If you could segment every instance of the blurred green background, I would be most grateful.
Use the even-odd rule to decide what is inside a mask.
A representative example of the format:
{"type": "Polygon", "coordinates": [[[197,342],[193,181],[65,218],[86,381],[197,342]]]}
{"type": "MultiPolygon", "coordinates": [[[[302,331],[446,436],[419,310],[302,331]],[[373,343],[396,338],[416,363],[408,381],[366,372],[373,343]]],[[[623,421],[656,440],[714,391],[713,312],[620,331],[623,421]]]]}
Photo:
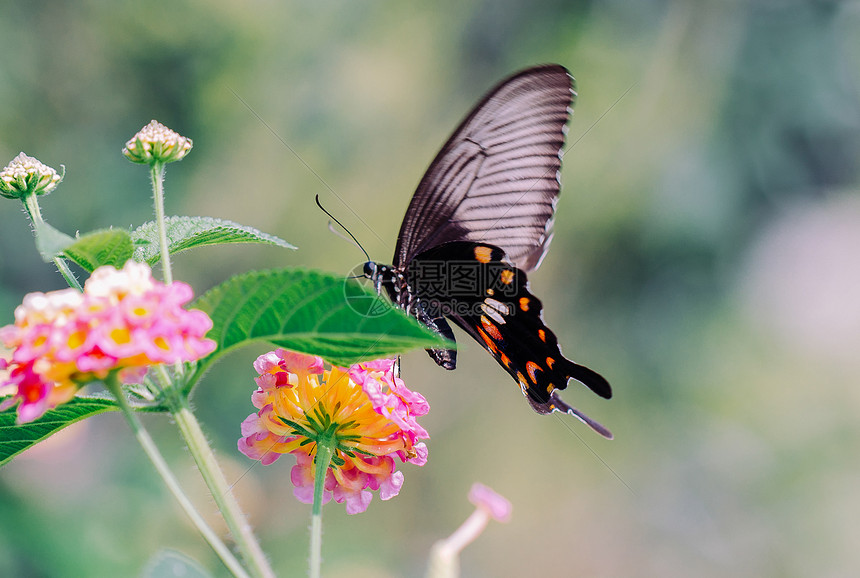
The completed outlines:
{"type": "MultiPolygon", "coordinates": [[[[119,155],[124,142],[153,117],[194,140],[193,153],[167,170],[167,213],[226,217],[280,236],[301,247],[298,252],[241,246],[200,250],[178,257],[175,273],[200,291],[249,268],[304,266],[345,274],[362,259],[357,250],[326,231],[327,218],[312,204],[315,193],[360,238],[375,259],[388,263],[403,212],[423,171],[455,125],[485,90],[506,75],[528,65],[557,61],[572,70],[581,93],[570,129],[553,248],[530,283],[567,354],[607,376],[616,396],[606,403],[572,382],[565,398],[611,428],[617,439],[607,443],[570,418],[539,417],[530,410],[513,382],[478,345],[463,338],[458,371],[443,372],[421,351],[403,357],[404,379],[429,399],[430,462],[423,468],[406,466],[402,495],[353,517],[334,503],[325,508],[324,576],[421,576],[431,543],[452,531],[471,511],[465,493],[479,480],[511,499],[515,509],[510,525],[493,524],[462,556],[463,576],[716,577],[855,576],[860,568],[860,235],[860,6],[856,1],[664,1],[302,2],[61,2],[5,0],[0,7],[0,164],[22,151],[67,172],[64,183],[41,203],[47,221],[69,233],[110,226],[130,227],[151,219],[147,172],[119,155]]],[[[134,576],[161,547],[180,548],[222,577],[226,573],[161,485],[118,415],[103,415],[78,425],[0,469],[0,576],[134,576]]],[[[234,354],[207,376],[192,400],[275,566],[284,577],[305,574],[309,509],[291,497],[290,457],[263,468],[238,453],[239,424],[251,411],[253,349],[234,354]]],[[[8,323],[25,292],[63,287],[53,268],[40,262],[18,205],[0,202],[0,323],[8,323]]],[[[158,415],[145,418],[204,512],[215,513],[172,423],[158,415]]]]}

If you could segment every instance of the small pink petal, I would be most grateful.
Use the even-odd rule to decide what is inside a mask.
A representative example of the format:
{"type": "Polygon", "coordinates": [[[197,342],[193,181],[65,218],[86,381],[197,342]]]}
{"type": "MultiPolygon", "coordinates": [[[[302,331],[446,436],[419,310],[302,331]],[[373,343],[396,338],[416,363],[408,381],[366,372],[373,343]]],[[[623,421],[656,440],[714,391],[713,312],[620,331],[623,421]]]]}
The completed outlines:
{"type": "Polygon", "coordinates": [[[148,370],[148,367],[129,367],[119,370],[118,377],[121,382],[125,384],[141,384],[148,370]]]}
{"type": "Polygon", "coordinates": [[[404,476],[402,472],[397,471],[392,474],[380,484],[379,493],[381,500],[388,500],[398,495],[404,482],[404,476]]]}
{"type": "Polygon", "coordinates": [[[324,370],[324,363],[321,357],[304,354],[286,350],[281,347],[274,352],[279,356],[282,361],[281,367],[288,372],[300,374],[321,374],[324,370]]]}
{"type": "Polygon", "coordinates": [[[413,457],[406,459],[407,462],[418,466],[423,466],[427,463],[429,451],[425,443],[421,442],[413,446],[413,449],[416,455],[413,457]]]}
{"type": "Polygon", "coordinates": [[[48,408],[47,400],[44,398],[33,402],[21,403],[18,408],[17,424],[22,424],[30,422],[42,416],[48,408]]]}
{"type": "Polygon", "coordinates": [[[270,351],[261,355],[254,361],[253,366],[256,372],[262,376],[263,375],[270,372],[274,368],[279,368],[280,358],[274,351],[270,351]]]}
{"type": "Polygon", "coordinates": [[[254,413],[248,416],[241,424],[241,432],[244,437],[259,433],[266,433],[267,431],[258,414],[254,413]]]}
{"type": "MultiPolygon", "coordinates": [[[[291,468],[291,481],[295,487],[293,491],[295,497],[302,503],[313,504],[315,465],[312,457],[300,451],[296,451],[292,453],[296,456],[297,461],[296,465],[291,468]]],[[[327,503],[332,499],[331,484],[328,473],[324,484],[323,503],[327,503]]]]}
{"type": "Polygon", "coordinates": [[[346,502],[346,513],[352,515],[362,513],[367,509],[372,500],[373,494],[367,490],[360,490],[354,491],[338,485],[333,491],[334,498],[337,503],[342,503],[346,502]]]}

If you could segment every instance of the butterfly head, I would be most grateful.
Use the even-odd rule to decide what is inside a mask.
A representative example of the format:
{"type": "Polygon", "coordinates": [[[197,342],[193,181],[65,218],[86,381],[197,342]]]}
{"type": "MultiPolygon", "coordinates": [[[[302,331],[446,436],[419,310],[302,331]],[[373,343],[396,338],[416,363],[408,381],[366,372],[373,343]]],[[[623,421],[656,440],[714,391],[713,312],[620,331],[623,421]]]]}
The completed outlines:
{"type": "Polygon", "coordinates": [[[367,261],[363,267],[363,275],[367,278],[371,280],[375,279],[379,273],[379,267],[375,262],[371,261],[367,261]]]}

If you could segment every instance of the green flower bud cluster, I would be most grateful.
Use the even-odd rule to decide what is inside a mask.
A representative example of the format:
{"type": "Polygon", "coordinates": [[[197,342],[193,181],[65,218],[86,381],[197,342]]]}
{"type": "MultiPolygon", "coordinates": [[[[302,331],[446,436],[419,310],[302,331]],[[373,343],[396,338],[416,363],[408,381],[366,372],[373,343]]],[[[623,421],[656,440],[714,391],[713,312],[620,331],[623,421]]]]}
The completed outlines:
{"type": "Polygon", "coordinates": [[[181,160],[191,149],[193,145],[192,140],[182,136],[153,119],[149,124],[144,127],[127,142],[122,152],[132,162],[151,165],[156,162],[165,163],[181,160]]]}
{"type": "Polygon", "coordinates": [[[38,160],[21,152],[0,172],[0,196],[12,199],[19,199],[31,194],[44,195],[52,191],[62,181],[62,175],[58,174],[54,169],[45,165],[38,160]]]}

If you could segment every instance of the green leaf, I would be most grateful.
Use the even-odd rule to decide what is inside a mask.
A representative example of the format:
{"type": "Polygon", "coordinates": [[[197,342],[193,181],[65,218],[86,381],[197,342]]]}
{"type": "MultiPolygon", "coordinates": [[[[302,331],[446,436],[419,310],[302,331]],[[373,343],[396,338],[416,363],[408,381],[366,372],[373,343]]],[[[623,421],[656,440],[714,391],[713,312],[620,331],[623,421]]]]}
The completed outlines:
{"type": "Polygon", "coordinates": [[[211,574],[197,562],[183,553],[169,549],[165,549],[160,551],[154,556],[149,561],[141,574],[141,578],[212,578],[211,574]]]}
{"type": "MultiPolygon", "coordinates": [[[[168,251],[172,254],[195,247],[233,243],[252,243],[273,245],[291,249],[296,247],[279,238],[231,221],[207,217],[186,217],[174,216],[165,218],[166,229],[168,240],[168,251]]],[[[160,260],[158,233],[155,222],[149,222],[142,225],[132,232],[135,245],[134,259],[153,265],[160,260]]]]}
{"type": "Polygon", "coordinates": [[[282,269],[245,274],[233,278],[203,294],[193,306],[207,312],[215,324],[207,336],[218,343],[218,349],[201,364],[201,371],[219,356],[234,348],[252,341],[263,341],[295,351],[318,355],[334,364],[345,366],[358,361],[388,356],[415,348],[450,347],[454,345],[429,330],[394,306],[386,299],[352,279],[301,269],[282,269]]]}
{"type": "Polygon", "coordinates": [[[98,397],[76,397],[68,402],[48,411],[41,417],[31,422],[20,425],[16,424],[16,407],[0,412],[0,466],[4,465],[15,456],[73,423],[98,414],[119,409],[116,402],[110,399],[98,397]]]}
{"type": "Polygon", "coordinates": [[[56,257],[63,252],[65,248],[74,243],[75,239],[44,222],[35,221],[34,225],[36,241],[36,246],[44,262],[50,262],[56,257]]]}
{"type": "Polygon", "coordinates": [[[97,268],[104,265],[111,265],[120,269],[132,255],[134,248],[130,234],[126,231],[121,229],[107,229],[90,232],[80,237],[64,249],[63,255],[89,272],[93,271],[97,268]]]}

